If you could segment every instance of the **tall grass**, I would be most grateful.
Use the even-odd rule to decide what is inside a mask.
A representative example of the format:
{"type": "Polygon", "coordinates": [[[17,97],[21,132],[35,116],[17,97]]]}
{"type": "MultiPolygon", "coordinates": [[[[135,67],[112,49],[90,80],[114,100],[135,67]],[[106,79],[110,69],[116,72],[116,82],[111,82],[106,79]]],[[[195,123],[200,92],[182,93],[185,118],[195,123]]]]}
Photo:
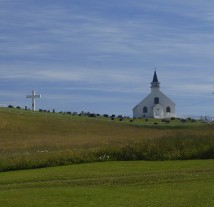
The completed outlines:
{"type": "Polygon", "coordinates": [[[214,158],[214,143],[213,138],[209,137],[199,138],[201,137],[178,137],[164,137],[151,139],[147,140],[143,140],[142,142],[135,142],[117,147],[110,147],[103,151],[102,150],[102,154],[107,154],[110,158],[118,160],[176,160],[199,159],[210,159],[214,158]]]}
{"type": "Polygon", "coordinates": [[[22,153],[24,154],[9,155],[1,158],[0,167],[1,171],[15,170],[19,169],[36,168],[52,166],[57,166],[61,165],[83,163],[88,162],[116,160],[118,161],[127,160],[176,160],[199,159],[214,159],[214,143],[213,138],[209,137],[178,137],[165,137],[149,139],[145,139],[140,142],[132,142],[115,146],[107,145],[109,146],[101,146],[96,148],[74,149],[66,149],[57,151],[49,152],[32,152],[28,154],[22,153]]]}
{"type": "Polygon", "coordinates": [[[54,114],[32,113],[33,112],[0,110],[0,171],[16,170],[20,169],[37,168],[70,164],[77,163],[114,160],[174,160],[197,159],[214,159],[214,133],[213,126],[204,125],[183,127],[166,127],[155,126],[151,127],[143,126],[136,126],[136,123],[132,124],[113,122],[108,119],[96,119],[84,117],[76,117],[54,114]]]}

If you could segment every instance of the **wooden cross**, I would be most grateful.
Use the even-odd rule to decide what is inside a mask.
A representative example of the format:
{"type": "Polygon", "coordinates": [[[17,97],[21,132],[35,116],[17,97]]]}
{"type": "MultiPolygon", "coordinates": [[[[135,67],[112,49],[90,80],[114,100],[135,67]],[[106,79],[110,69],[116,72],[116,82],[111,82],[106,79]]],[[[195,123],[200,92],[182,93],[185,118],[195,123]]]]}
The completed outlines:
{"type": "Polygon", "coordinates": [[[32,90],[32,95],[27,95],[26,98],[32,98],[32,111],[35,111],[35,99],[37,98],[41,98],[41,95],[36,95],[36,94],[35,90],[32,90]]]}

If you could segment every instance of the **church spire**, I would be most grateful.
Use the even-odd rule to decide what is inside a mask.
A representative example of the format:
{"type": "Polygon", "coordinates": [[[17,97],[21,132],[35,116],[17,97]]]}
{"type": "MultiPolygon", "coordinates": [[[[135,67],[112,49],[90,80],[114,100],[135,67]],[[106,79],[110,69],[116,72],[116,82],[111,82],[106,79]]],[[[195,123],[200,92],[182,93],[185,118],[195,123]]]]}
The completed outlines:
{"type": "Polygon", "coordinates": [[[160,83],[161,82],[159,82],[157,77],[156,70],[155,70],[153,78],[153,81],[151,83],[151,88],[159,88],[160,86],[159,87],[160,83]]]}

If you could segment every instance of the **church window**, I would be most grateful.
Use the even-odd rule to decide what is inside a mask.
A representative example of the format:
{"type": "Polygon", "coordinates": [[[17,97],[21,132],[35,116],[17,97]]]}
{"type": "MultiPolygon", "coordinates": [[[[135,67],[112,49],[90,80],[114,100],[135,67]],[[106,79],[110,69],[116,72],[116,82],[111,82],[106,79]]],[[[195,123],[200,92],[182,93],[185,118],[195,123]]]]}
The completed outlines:
{"type": "Polygon", "coordinates": [[[143,109],[143,113],[148,113],[148,110],[146,106],[144,106],[143,109]]]}
{"type": "Polygon", "coordinates": [[[168,105],[166,108],[166,112],[169,113],[171,112],[171,109],[168,105]]]}
{"type": "Polygon", "coordinates": [[[159,104],[159,99],[160,98],[156,97],[154,99],[154,104],[159,104]]]}

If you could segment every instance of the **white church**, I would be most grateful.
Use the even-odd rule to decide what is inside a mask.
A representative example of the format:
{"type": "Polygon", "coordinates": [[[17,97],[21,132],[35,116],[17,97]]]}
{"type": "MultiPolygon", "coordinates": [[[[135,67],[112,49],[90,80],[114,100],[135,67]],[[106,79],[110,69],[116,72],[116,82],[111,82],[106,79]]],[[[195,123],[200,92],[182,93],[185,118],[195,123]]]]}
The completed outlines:
{"type": "Polygon", "coordinates": [[[175,103],[162,92],[160,90],[160,83],[158,80],[157,76],[156,71],[154,73],[153,80],[151,83],[151,93],[147,96],[138,104],[133,108],[133,117],[136,118],[166,118],[175,117],[175,103]]]}

